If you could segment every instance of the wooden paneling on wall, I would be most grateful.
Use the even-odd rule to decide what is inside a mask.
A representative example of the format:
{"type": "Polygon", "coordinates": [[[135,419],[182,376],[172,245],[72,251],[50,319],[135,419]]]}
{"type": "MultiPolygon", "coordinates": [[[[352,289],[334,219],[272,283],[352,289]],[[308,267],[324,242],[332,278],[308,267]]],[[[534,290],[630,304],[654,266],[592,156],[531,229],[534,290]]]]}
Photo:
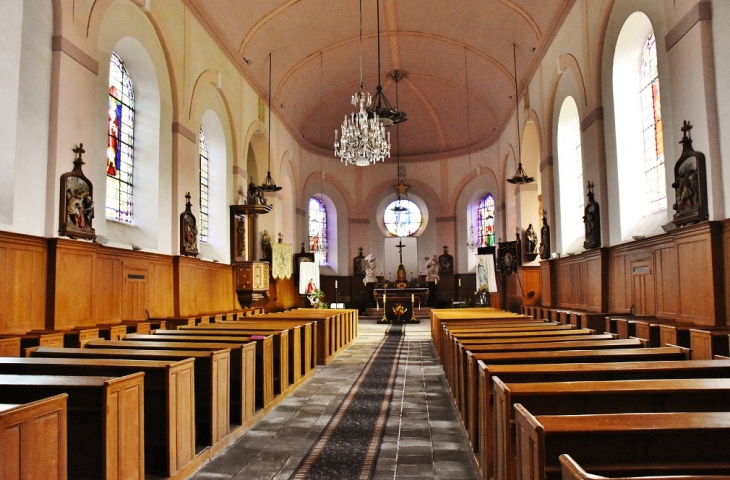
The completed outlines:
{"type": "Polygon", "coordinates": [[[720,222],[706,222],[648,238],[574,256],[541,263],[541,274],[543,305],[600,312],[631,313],[707,325],[725,324],[726,307],[730,312],[727,287],[730,274],[730,221],[720,222]],[[555,272],[554,276],[550,275],[552,268],[555,272]]]}
{"type": "MultiPolygon", "coordinates": [[[[606,311],[608,300],[607,294],[606,277],[608,269],[608,250],[603,248],[586,252],[578,255],[561,258],[547,262],[553,264],[554,272],[549,281],[549,295],[544,284],[542,288],[543,297],[548,294],[551,301],[551,306],[560,308],[573,309],[594,312],[601,312],[606,311]]],[[[550,275],[549,267],[541,274],[541,278],[550,275]]]]}
{"type": "Polygon", "coordinates": [[[46,239],[38,237],[0,232],[0,333],[24,333],[28,330],[45,328],[46,276],[47,255],[46,248],[46,239]]]}
{"type": "Polygon", "coordinates": [[[519,312],[522,305],[541,305],[541,283],[542,269],[538,266],[519,266],[517,272],[505,278],[505,297],[507,310],[517,312],[519,312]]]}
{"type": "Polygon", "coordinates": [[[168,316],[174,313],[172,257],[155,254],[101,246],[95,243],[58,238],[48,240],[49,258],[49,291],[46,315],[49,321],[49,328],[66,329],[78,326],[88,326],[100,323],[115,323],[125,320],[146,318],[146,310],[153,316],[168,316]]]}
{"type": "Polygon", "coordinates": [[[185,316],[199,313],[225,311],[234,308],[240,308],[237,301],[232,272],[230,265],[205,262],[189,257],[173,257],[174,271],[176,308],[175,315],[185,316]]]}

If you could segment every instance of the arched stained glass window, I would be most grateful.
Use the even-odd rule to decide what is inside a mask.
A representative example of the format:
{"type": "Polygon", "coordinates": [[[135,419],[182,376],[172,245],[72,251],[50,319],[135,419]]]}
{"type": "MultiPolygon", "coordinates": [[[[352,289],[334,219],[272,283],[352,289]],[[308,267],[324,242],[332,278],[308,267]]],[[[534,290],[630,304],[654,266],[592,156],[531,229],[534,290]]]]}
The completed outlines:
{"type": "Polygon", "coordinates": [[[135,113],[134,92],[131,78],[121,59],[116,53],[112,53],[110,64],[108,110],[108,141],[106,167],[107,177],[106,200],[106,218],[128,223],[132,223],[133,203],[133,170],[134,148],[134,117],[135,113]]]}
{"type": "Polygon", "coordinates": [[[657,52],[655,34],[651,32],[644,47],[641,63],[641,76],[640,92],[644,140],[644,167],[648,208],[648,212],[652,212],[667,208],[666,192],[661,107],[657,60],[657,52]]]}
{"type": "Polygon", "coordinates": [[[310,252],[314,253],[316,262],[320,265],[327,265],[327,219],[326,208],[323,202],[315,198],[310,198],[309,203],[309,238],[310,252]]]}
{"type": "Polygon", "coordinates": [[[413,201],[398,199],[389,204],[385,210],[383,219],[385,227],[392,235],[401,237],[414,235],[420,229],[422,222],[422,214],[420,209],[413,201]]]}
{"type": "Polygon", "coordinates": [[[481,200],[477,211],[478,247],[493,246],[495,245],[494,223],[494,208],[495,210],[494,198],[492,194],[487,194],[481,200]]]}
{"type": "Polygon", "coordinates": [[[207,242],[209,234],[209,219],[208,215],[209,197],[209,159],[207,142],[203,128],[201,125],[199,135],[199,150],[200,172],[200,201],[199,205],[200,223],[200,231],[199,235],[202,242],[207,242]]]}

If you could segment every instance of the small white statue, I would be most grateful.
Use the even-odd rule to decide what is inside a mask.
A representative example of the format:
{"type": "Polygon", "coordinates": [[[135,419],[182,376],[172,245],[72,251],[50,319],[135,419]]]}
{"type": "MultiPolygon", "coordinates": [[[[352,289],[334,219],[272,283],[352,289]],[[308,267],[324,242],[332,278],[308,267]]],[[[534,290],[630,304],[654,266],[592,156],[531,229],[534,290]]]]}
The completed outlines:
{"type": "Polygon", "coordinates": [[[425,257],[424,260],[426,260],[426,282],[433,282],[437,283],[439,279],[439,262],[437,257],[435,254],[431,257],[425,257]]]}
{"type": "Polygon", "coordinates": [[[373,254],[370,254],[361,260],[361,264],[362,268],[365,273],[365,277],[363,280],[364,284],[377,282],[376,273],[375,266],[376,268],[375,258],[373,254]]]}

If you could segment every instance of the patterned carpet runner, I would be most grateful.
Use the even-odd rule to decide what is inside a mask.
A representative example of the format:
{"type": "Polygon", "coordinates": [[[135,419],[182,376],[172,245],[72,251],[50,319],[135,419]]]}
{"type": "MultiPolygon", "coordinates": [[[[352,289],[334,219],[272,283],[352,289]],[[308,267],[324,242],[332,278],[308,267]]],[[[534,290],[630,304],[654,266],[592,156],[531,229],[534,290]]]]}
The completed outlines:
{"type": "Polygon", "coordinates": [[[368,479],[372,477],[392,397],[405,325],[395,323],[389,327],[386,336],[380,343],[351,389],[318,440],[299,466],[291,478],[295,480],[368,479]]]}

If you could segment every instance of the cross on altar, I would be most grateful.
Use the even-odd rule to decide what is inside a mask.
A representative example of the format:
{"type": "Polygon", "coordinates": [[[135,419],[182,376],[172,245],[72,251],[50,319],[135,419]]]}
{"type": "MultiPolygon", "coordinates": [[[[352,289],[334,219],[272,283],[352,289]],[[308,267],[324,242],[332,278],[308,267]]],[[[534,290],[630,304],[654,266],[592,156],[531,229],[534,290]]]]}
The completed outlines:
{"type": "Polygon", "coordinates": [[[397,245],[395,247],[399,249],[399,259],[400,259],[399,263],[402,265],[403,264],[402,255],[402,249],[406,247],[407,246],[402,244],[402,238],[397,245]]]}

